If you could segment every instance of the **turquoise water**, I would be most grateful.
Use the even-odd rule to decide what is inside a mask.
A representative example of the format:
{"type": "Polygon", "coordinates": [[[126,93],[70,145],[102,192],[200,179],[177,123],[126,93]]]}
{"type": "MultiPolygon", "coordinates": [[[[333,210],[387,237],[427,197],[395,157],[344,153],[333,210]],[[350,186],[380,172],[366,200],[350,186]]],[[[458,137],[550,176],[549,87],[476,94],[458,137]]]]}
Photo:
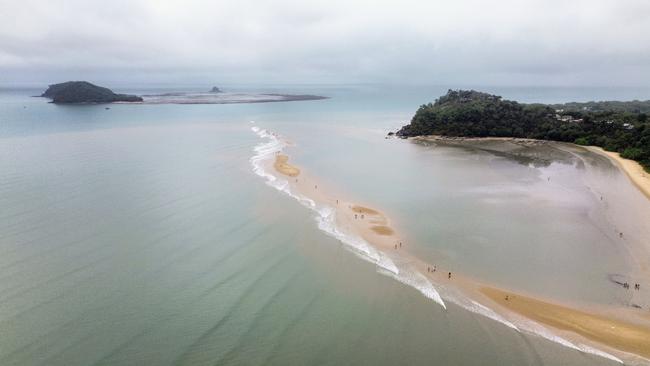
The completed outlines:
{"type": "MultiPolygon", "coordinates": [[[[647,212],[633,189],[623,188],[624,178],[605,162],[595,162],[596,169],[581,169],[578,163],[555,162],[545,167],[534,167],[488,152],[383,139],[386,132],[406,122],[415,108],[447,89],[442,87],[382,88],[370,86],[291,87],[280,91],[333,96],[323,101],[237,105],[153,105],[57,106],[32,97],[40,90],[8,89],[0,90],[0,360],[1,365],[169,365],[436,364],[463,365],[590,365],[614,363],[511,328],[449,302],[446,311],[415,290],[377,272],[376,266],[352,254],[343,244],[319,231],[313,213],[268,185],[254,173],[249,160],[262,140],[250,130],[251,123],[277,131],[294,143],[287,151],[302,168],[342,195],[385,211],[405,234],[413,251],[432,261],[497,284],[570,301],[617,303],[626,301],[625,294],[607,280],[607,274],[624,272],[631,260],[608,230],[618,206],[630,203],[634,211],[625,219],[631,241],[648,231],[640,221],[647,212]],[[610,211],[600,207],[599,193],[618,197],[610,211]]],[[[604,89],[589,95],[583,90],[512,89],[501,94],[529,101],[550,101],[558,95],[581,96],[572,99],[617,95],[650,97],[649,91],[604,89]]]]}

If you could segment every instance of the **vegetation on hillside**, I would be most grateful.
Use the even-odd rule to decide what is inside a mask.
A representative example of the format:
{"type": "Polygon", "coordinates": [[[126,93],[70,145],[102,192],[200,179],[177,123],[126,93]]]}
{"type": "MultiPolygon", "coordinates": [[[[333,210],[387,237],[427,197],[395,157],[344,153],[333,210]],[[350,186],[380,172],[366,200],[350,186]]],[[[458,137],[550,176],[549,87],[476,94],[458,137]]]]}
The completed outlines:
{"type": "Polygon", "coordinates": [[[582,145],[592,145],[599,146],[609,151],[619,152],[623,157],[638,161],[650,172],[650,122],[645,112],[650,108],[650,101],[570,103],[559,105],[525,104],[502,99],[501,97],[471,90],[449,90],[447,94],[439,98],[433,103],[422,105],[413,117],[410,123],[398,131],[396,135],[405,137],[427,135],[434,135],[464,137],[515,137],[570,142],[582,145]]]}
{"type": "Polygon", "coordinates": [[[592,101],[588,102],[573,102],[561,104],[554,104],[550,106],[557,110],[561,109],[567,111],[596,112],[605,112],[609,111],[614,112],[620,112],[641,113],[650,114],[650,100],[642,101],[635,100],[633,101],[602,101],[596,102],[592,101]]]}
{"type": "Polygon", "coordinates": [[[86,103],[101,103],[124,102],[142,102],[143,99],[139,96],[123,94],[117,94],[107,88],[98,86],[85,81],[71,81],[62,83],[50,85],[46,91],[40,96],[52,99],[53,103],[71,104],[86,103]]]}

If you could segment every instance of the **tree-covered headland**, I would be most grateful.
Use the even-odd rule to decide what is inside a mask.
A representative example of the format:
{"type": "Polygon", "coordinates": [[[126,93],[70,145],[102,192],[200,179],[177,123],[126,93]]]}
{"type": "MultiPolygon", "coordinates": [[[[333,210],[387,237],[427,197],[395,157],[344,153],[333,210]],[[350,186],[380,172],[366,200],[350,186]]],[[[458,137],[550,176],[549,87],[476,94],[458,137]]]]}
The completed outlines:
{"type": "Polygon", "coordinates": [[[609,151],[619,152],[622,157],[638,161],[650,172],[650,101],[569,103],[552,105],[536,104],[526,104],[505,100],[498,96],[471,90],[450,90],[434,102],[420,106],[410,123],[399,130],[396,135],[405,137],[429,135],[436,135],[454,137],[505,137],[526,138],[570,142],[582,145],[592,145],[599,146],[609,151]]]}

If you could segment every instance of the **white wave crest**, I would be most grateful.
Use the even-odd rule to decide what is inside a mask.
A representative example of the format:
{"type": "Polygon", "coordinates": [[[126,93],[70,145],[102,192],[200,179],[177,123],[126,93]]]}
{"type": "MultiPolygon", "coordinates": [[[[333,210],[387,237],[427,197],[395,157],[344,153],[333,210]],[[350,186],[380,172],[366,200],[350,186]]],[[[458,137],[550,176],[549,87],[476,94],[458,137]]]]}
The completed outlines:
{"type": "Polygon", "coordinates": [[[439,293],[430,281],[423,275],[417,271],[407,269],[403,269],[399,274],[387,272],[382,273],[393,278],[399,282],[414,288],[427,298],[432,300],[441,306],[445,310],[447,309],[446,305],[439,293]]]}

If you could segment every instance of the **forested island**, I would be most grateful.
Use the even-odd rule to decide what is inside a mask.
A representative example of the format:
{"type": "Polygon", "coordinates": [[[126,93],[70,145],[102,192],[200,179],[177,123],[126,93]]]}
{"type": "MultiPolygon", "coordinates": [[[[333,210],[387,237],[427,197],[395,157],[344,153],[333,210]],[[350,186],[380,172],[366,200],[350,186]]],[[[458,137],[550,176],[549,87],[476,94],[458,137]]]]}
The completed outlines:
{"type": "Polygon", "coordinates": [[[40,96],[50,98],[53,103],[70,104],[95,103],[130,102],[143,102],[142,98],[138,96],[125,94],[117,94],[107,88],[95,85],[86,81],[70,81],[62,83],[49,85],[48,89],[40,96]]]}
{"type": "Polygon", "coordinates": [[[420,106],[409,124],[402,127],[396,134],[401,137],[436,135],[452,137],[503,137],[524,138],[570,142],[582,145],[592,145],[601,147],[609,151],[619,152],[622,157],[638,161],[646,170],[650,172],[650,122],[647,115],[650,111],[650,101],[569,103],[549,105],[541,104],[525,104],[503,99],[499,96],[472,90],[450,90],[434,102],[420,106]]]}

